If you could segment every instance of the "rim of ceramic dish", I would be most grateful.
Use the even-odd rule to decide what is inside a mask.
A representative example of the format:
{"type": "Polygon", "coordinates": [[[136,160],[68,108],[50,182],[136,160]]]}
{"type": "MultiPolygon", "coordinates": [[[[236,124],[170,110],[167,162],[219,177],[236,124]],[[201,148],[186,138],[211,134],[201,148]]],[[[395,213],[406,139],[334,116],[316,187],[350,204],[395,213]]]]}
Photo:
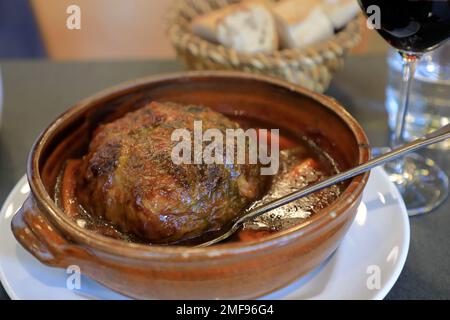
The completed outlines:
{"type": "Polygon", "coordinates": [[[58,207],[46,190],[41,178],[39,170],[39,161],[43,148],[62,124],[78,116],[93,104],[137,90],[143,86],[171,81],[187,82],[192,79],[209,77],[227,79],[236,78],[266,83],[309,97],[330,110],[342,120],[349,128],[353,134],[359,150],[359,164],[370,159],[370,150],[367,137],[363,130],[356,120],[334,99],[287,82],[270,77],[233,71],[191,71],[146,77],[129,81],[107,89],[81,101],[61,115],[46,128],[39,136],[34,144],[28,157],[27,176],[33,196],[40,206],[50,218],[50,223],[55,223],[58,228],[71,236],[76,244],[84,244],[89,249],[93,249],[119,256],[144,260],[184,258],[189,259],[215,258],[223,256],[254,252],[283,245],[305,234],[323,226],[340,217],[360,196],[367,182],[369,173],[352,178],[349,184],[345,190],[334,203],[312,216],[308,221],[288,229],[254,242],[221,244],[210,247],[200,248],[176,246],[149,245],[132,243],[107,237],[80,227],[58,207]]]}

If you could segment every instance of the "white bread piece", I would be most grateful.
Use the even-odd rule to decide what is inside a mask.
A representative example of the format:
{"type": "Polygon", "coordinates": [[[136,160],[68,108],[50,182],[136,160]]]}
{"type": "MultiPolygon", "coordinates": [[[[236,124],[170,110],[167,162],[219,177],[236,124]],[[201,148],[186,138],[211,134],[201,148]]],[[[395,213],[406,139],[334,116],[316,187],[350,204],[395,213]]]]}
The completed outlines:
{"type": "Polygon", "coordinates": [[[324,0],[324,10],[328,17],[331,21],[335,29],[339,29],[344,27],[348,22],[360,12],[360,8],[356,0],[324,0]]]}
{"type": "Polygon", "coordinates": [[[333,36],[334,30],[332,23],[323,11],[323,2],[320,0],[285,0],[276,4],[273,10],[276,18],[277,26],[283,48],[303,48],[326,39],[333,36]]]}
{"type": "Polygon", "coordinates": [[[241,53],[272,52],[278,49],[279,42],[275,22],[270,7],[266,1],[262,0],[251,0],[227,6],[221,9],[199,17],[193,20],[191,27],[193,33],[198,36],[212,42],[219,43],[228,48],[232,48],[241,53]]]}

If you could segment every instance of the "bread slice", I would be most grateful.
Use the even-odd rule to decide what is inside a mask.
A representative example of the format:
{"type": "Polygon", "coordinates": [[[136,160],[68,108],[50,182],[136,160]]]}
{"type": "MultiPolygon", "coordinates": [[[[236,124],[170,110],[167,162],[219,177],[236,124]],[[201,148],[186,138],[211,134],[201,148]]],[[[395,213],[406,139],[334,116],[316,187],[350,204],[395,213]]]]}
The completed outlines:
{"type": "Polygon", "coordinates": [[[340,29],[344,27],[351,19],[357,15],[360,10],[357,0],[324,0],[324,10],[326,14],[332,23],[335,29],[340,29]]]}
{"type": "Polygon", "coordinates": [[[194,19],[191,25],[192,32],[196,35],[209,41],[222,44],[226,47],[232,48],[241,53],[272,52],[278,49],[278,38],[275,21],[271,12],[270,5],[264,0],[250,0],[225,7],[194,19]]]}
{"type": "Polygon", "coordinates": [[[285,0],[275,4],[273,11],[275,15],[278,31],[281,41],[281,45],[285,48],[303,48],[324,40],[333,36],[334,32],[333,25],[323,10],[323,2],[320,0],[285,0]]]}

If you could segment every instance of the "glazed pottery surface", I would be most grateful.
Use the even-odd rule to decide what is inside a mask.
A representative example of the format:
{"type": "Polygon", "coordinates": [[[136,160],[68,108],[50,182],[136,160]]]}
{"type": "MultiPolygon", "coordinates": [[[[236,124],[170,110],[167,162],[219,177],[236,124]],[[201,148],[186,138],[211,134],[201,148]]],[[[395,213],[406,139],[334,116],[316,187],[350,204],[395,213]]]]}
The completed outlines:
{"type": "Polygon", "coordinates": [[[168,299],[228,299],[255,298],[282,287],[315,268],[337,248],[354,218],[368,177],[368,173],[352,179],[343,193],[333,204],[308,219],[306,223],[253,242],[245,243],[227,243],[205,248],[192,248],[176,246],[152,246],[126,242],[105,237],[82,228],[64,214],[54,202],[56,180],[67,159],[80,157],[85,153],[93,132],[99,124],[112,121],[152,101],[167,101],[208,106],[233,118],[249,118],[297,136],[308,135],[321,148],[332,155],[343,170],[368,160],[370,156],[367,138],[358,123],[333,99],[272,78],[233,72],[191,72],[142,79],[130,82],[102,92],[81,102],[55,120],[39,137],[30,153],[27,174],[32,194],[12,220],[12,229],[17,240],[42,263],[61,268],[78,264],[82,273],[112,289],[131,297],[145,299],[155,298],[168,299]]]}

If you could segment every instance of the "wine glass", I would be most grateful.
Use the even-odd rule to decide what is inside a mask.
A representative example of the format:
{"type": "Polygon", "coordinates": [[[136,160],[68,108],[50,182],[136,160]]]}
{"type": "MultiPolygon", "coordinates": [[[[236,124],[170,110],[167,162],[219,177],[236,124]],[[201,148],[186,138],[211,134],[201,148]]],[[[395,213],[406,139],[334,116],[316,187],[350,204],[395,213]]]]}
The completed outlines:
{"type": "MultiPolygon", "coordinates": [[[[384,39],[398,51],[402,58],[402,82],[400,90],[400,98],[395,127],[391,136],[390,147],[393,148],[403,144],[405,122],[408,106],[410,90],[415,71],[416,63],[424,53],[434,49],[450,38],[450,0],[359,0],[360,5],[372,25],[384,39]]],[[[449,194],[448,176],[430,159],[425,158],[417,154],[412,154],[398,161],[393,162],[385,166],[385,170],[389,175],[391,180],[396,184],[404,199],[410,216],[429,212],[441,204],[449,194]]]]}

